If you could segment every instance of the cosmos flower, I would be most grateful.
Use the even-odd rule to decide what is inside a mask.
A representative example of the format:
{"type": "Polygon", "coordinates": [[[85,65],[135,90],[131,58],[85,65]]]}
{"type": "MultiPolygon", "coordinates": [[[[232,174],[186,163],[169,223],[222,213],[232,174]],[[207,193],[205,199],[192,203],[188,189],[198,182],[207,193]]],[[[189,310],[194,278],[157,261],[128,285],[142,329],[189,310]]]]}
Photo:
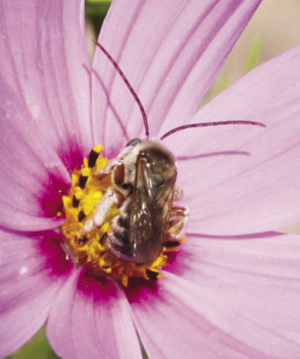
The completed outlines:
{"type": "Polygon", "coordinates": [[[70,174],[80,166],[95,144],[102,144],[106,158],[114,158],[130,139],[144,136],[143,122],[136,103],[113,66],[100,51],[96,50],[92,74],[90,70],[85,35],[83,1],[10,1],[0,0],[0,37],[1,184],[0,283],[0,356],[8,355],[26,342],[46,323],[48,340],[59,356],[66,358],[141,358],[140,340],[150,358],[275,358],[294,359],[300,356],[300,310],[300,245],[299,236],[274,232],[298,223],[300,216],[299,196],[300,116],[300,45],[255,69],[198,111],[198,107],[233,45],[259,4],[259,0],[164,0],[160,1],[118,0],[113,2],[98,39],[116,60],[132,84],[147,111],[151,137],[157,137],[180,124],[213,121],[248,120],[264,122],[266,129],[254,126],[222,126],[182,131],[166,138],[163,143],[177,157],[178,187],[183,190],[182,203],[190,210],[185,232],[186,241],[162,271],[164,278],[160,280],[130,279],[127,287],[112,280],[111,276],[92,272],[84,266],[75,266],[72,259],[63,248],[60,227],[64,222],[62,199],[70,190],[70,174]]]}

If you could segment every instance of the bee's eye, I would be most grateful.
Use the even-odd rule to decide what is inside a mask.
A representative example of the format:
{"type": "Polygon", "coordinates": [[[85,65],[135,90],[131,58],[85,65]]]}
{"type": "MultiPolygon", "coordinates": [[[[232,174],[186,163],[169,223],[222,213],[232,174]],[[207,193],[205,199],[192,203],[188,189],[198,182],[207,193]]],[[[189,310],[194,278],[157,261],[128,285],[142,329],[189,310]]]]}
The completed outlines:
{"type": "Polygon", "coordinates": [[[113,182],[118,186],[121,186],[123,183],[124,182],[125,170],[124,164],[121,162],[114,167],[112,178],[113,182]]]}

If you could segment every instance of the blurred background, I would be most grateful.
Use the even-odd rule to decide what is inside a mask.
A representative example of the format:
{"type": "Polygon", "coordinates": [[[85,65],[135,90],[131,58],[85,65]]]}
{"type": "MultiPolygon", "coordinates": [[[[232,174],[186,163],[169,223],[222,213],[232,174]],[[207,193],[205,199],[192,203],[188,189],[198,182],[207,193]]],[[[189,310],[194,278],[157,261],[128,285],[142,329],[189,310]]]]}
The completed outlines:
{"type": "Polygon", "coordinates": [[[212,96],[239,78],[248,71],[260,63],[264,62],[297,44],[300,43],[300,0],[264,0],[251,20],[230,54],[219,76],[211,90],[212,96]]]}
{"type": "MultiPolygon", "coordinates": [[[[262,4],[247,27],[243,34],[237,43],[208,94],[205,101],[217,94],[252,68],[295,45],[300,43],[300,0],[264,0],[262,4]]],[[[47,341],[44,327],[32,340],[15,353],[6,358],[13,359],[53,359],[58,358],[51,349],[47,341]]],[[[95,38],[100,29],[103,20],[110,4],[110,0],[86,0],[86,9],[87,31],[90,39],[95,38]]],[[[89,43],[89,49],[92,55],[93,49],[93,44],[91,40],[89,43]]]]}

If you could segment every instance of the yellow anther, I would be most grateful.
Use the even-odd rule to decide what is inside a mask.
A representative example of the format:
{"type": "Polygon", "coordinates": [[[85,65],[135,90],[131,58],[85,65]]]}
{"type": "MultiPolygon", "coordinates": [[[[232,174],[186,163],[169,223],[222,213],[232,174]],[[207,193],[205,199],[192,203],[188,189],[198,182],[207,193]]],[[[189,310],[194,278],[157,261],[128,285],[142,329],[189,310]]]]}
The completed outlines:
{"type": "Polygon", "coordinates": [[[103,147],[99,144],[98,144],[93,147],[93,151],[99,154],[100,153],[103,151],[103,147]]]}

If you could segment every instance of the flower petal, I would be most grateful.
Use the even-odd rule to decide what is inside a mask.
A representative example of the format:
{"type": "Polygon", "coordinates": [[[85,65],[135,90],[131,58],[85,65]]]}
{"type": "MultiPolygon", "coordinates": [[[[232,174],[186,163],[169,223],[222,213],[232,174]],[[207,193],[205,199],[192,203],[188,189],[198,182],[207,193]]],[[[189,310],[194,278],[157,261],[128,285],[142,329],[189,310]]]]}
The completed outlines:
{"type": "MultiPolygon", "coordinates": [[[[244,344],[247,358],[279,358],[292,359],[300,356],[300,313],[299,309],[300,295],[300,236],[293,234],[265,233],[252,239],[247,237],[238,239],[202,238],[189,238],[174,262],[167,270],[174,273],[170,277],[166,276],[165,286],[168,290],[168,295],[174,294],[177,300],[184,302],[198,312],[197,322],[208,322],[215,327],[207,341],[214,343],[213,349],[225,357],[240,358],[237,347],[236,355],[228,355],[223,343],[229,344],[233,340],[244,344]],[[226,335],[233,339],[225,341],[226,335]]],[[[170,306],[170,314],[177,309],[170,306]]],[[[212,358],[208,353],[205,357],[212,358]]]]}
{"type": "Polygon", "coordinates": [[[66,274],[68,274],[70,267],[65,259],[65,255],[55,238],[55,234],[51,233],[32,237],[28,234],[25,236],[13,233],[1,231],[0,236],[1,245],[0,250],[0,320],[1,324],[0,329],[0,357],[2,358],[16,350],[32,337],[41,327],[45,322],[55,295],[65,279],[66,274]]]}
{"type": "Polygon", "coordinates": [[[189,232],[213,234],[238,234],[282,229],[299,223],[300,213],[299,199],[300,193],[300,168],[299,164],[300,152],[300,114],[299,94],[300,90],[300,46],[297,46],[256,69],[213,100],[198,113],[191,122],[208,121],[244,120],[259,121],[267,125],[266,129],[254,126],[224,126],[187,130],[169,137],[165,142],[179,157],[178,169],[179,183],[185,194],[184,200],[190,208],[190,217],[188,227],[189,232]]]}
{"type": "MultiPolygon", "coordinates": [[[[145,2],[129,0],[113,2],[101,31],[99,40],[115,59],[129,80],[145,107],[150,123],[151,134],[156,134],[163,124],[164,131],[175,125],[185,123],[197,109],[203,97],[210,86],[232,47],[259,4],[261,0],[213,0],[197,1],[167,0],[156,2],[151,1],[145,2]]],[[[145,134],[141,114],[135,101],[111,63],[106,60],[103,54],[96,50],[94,65],[95,74],[93,82],[93,115],[98,141],[104,144],[108,154],[113,155],[117,148],[124,146],[126,140],[145,134]],[[105,134],[100,133],[105,120],[105,134]]]]}
{"type": "MultiPolygon", "coordinates": [[[[165,359],[172,358],[177,359],[186,358],[207,358],[211,359],[228,358],[244,359],[253,358],[260,358],[257,351],[249,347],[220,329],[208,320],[202,314],[202,308],[198,308],[197,300],[190,286],[186,289],[185,280],[166,272],[165,279],[156,286],[151,284],[146,285],[141,284],[129,289],[127,292],[133,310],[135,322],[138,332],[149,358],[160,358],[165,359]]],[[[197,287],[193,290],[198,294],[197,287]]]]}
{"type": "MultiPolygon", "coordinates": [[[[1,73],[2,77],[0,91],[1,97],[6,88],[1,86],[8,83],[12,90],[26,105],[25,115],[30,112],[30,118],[25,122],[22,116],[14,119],[15,125],[21,129],[27,126],[36,127],[44,137],[45,145],[56,148],[69,170],[74,169],[74,162],[78,157],[82,158],[82,153],[87,154],[92,145],[91,128],[89,115],[90,107],[89,63],[85,33],[84,16],[84,0],[66,1],[56,1],[46,0],[42,2],[38,0],[26,1],[18,0],[11,2],[0,0],[0,32],[1,36],[0,53],[5,55],[0,58],[1,73]]],[[[6,121],[6,117],[1,117],[1,124],[6,121]]]]}
{"type": "Polygon", "coordinates": [[[20,119],[25,123],[30,120],[24,104],[20,98],[16,96],[10,88],[6,86],[6,91],[2,93],[0,108],[2,119],[0,150],[0,165],[1,169],[0,186],[0,211],[1,225],[12,230],[32,230],[36,231],[55,228],[60,224],[61,220],[56,214],[62,209],[61,195],[67,192],[70,181],[70,176],[61,160],[52,148],[47,146],[41,138],[37,130],[24,125],[22,129],[15,123],[20,119]]]}
{"type": "Polygon", "coordinates": [[[104,277],[99,279],[78,270],[70,279],[60,292],[50,313],[49,321],[47,327],[47,334],[50,343],[58,355],[66,359],[70,358],[74,359],[123,358],[142,358],[141,352],[137,337],[132,321],[130,308],[126,299],[120,289],[109,279],[104,277]]]}

